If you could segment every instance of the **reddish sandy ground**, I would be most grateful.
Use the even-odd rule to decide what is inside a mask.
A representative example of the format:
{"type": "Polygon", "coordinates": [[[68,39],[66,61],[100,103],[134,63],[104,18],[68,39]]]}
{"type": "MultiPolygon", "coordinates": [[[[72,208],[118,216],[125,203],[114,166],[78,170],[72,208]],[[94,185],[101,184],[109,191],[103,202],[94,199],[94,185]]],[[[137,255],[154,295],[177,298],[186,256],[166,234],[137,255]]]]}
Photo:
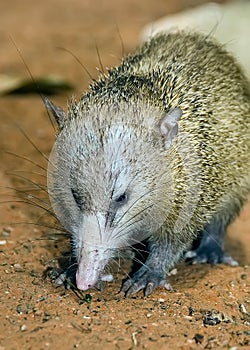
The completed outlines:
{"type": "MultiPolygon", "coordinates": [[[[92,302],[88,304],[70,290],[55,287],[48,278],[44,278],[44,272],[49,266],[54,267],[57,259],[67,247],[67,241],[54,234],[53,221],[39,209],[21,202],[34,187],[33,182],[25,182],[23,176],[42,184],[46,183],[45,172],[46,160],[27,140],[18,126],[33,140],[42,153],[48,156],[54,140],[54,132],[39,96],[35,95],[1,96],[0,108],[1,128],[0,148],[1,182],[1,209],[0,250],[0,279],[1,283],[0,302],[0,350],[15,349],[163,349],[250,349],[250,300],[249,289],[250,271],[248,265],[250,261],[250,204],[246,205],[240,217],[229,229],[228,250],[240,263],[240,267],[216,266],[197,266],[179,265],[177,275],[169,277],[175,292],[158,289],[147,299],[141,294],[126,299],[118,293],[122,279],[128,269],[126,260],[115,274],[116,280],[102,292],[91,290],[92,302]],[[38,165],[3,152],[7,150],[31,160],[38,165]],[[13,192],[13,187],[25,192],[13,192]],[[42,223],[48,226],[32,225],[42,223]],[[54,239],[44,239],[49,236],[54,239]]],[[[79,96],[89,83],[89,78],[76,60],[67,52],[56,48],[61,47],[71,50],[87,68],[93,77],[99,76],[96,68],[99,64],[96,45],[99,50],[103,67],[119,64],[122,53],[132,51],[139,42],[139,33],[145,24],[166,14],[175,12],[198,1],[134,0],[121,1],[79,0],[8,1],[2,0],[0,4],[0,40],[1,44],[0,73],[13,73],[27,76],[27,72],[10,38],[10,34],[21,50],[26,62],[34,76],[44,75],[50,73],[59,74],[76,85],[74,93],[79,96]]],[[[65,108],[70,93],[52,97],[54,102],[65,108]]],[[[46,199],[43,190],[32,193],[46,199]]]]}

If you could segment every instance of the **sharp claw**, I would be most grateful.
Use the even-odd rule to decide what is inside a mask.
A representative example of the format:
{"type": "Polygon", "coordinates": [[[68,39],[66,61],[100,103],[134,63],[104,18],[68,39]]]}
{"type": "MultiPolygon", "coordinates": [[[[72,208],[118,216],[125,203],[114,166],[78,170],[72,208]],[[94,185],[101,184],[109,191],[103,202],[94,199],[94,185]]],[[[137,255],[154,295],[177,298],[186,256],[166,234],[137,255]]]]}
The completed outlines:
{"type": "Polygon", "coordinates": [[[209,263],[206,257],[198,257],[198,255],[196,259],[193,259],[189,262],[194,265],[197,264],[202,264],[209,263]]]}
{"type": "Polygon", "coordinates": [[[128,280],[124,282],[122,286],[121,291],[122,292],[126,294],[126,293],[132,285],[132,281],[133,280],[129,279],[128,280]]]}
{"type": "Polygon", "coordinates": [[[239,263],[230,256],[224,256],[223,259],[222,263],[223,262],[225,264],[232,266],[239,266],[239,263]]]}
{"type": "Polygon", "coordinates": [[[185,258],[189,264],[202,264],[206,263],[214,265],[221,263],[232,266],[237,266],[240,264],[230,256],[224,256],[223,251],[219,254],[216,254],[212,252],[209,253],[211,254],[202,254],[199,252],[195,251],[189,251],[185,254],[185,258]]]}
{"type": "Polygon", "coordinates": [[[143,289],[144,286],[143,286],[138,283],[133,283],[135,284],[132,284],[130,288],[127,291],[125,295],[126,295],[127,298],[129,296],[136,293],[142,289],[143,289]]]}
{"type": "Polygon", "coordinates": [[[162,280],[159,285],[163,287],[167,290],[172,291],[174,290],[170,283],[165,280],[162,280]]]}
{"type": "Polygon", "coordinates": [[[95,284],[95,288],[100,291],[103,291],[105,289],[105,285],[102,280],[101,280],[97,281],[97,283],[95,284]]]}
{"type": "Polygon", "coordinates": [[[171,285],[167,281],[165,278],[160,279],[160,277],[155,275],[150,276],[152,275],[145,274],[144,276],[140,274],[140,277],[133,277],[124,282],[124,283],[121,289],[121,292],[125,293],[126,298],[127,297],[138,292],[139,291],[144,289],[144,295],[147,297],[153,292],[156,287],[160,286],[168,290],[172,291],[173,289],[171,285]]]}
{"type": "Polygon", "coordinates": [[[149,282],[146,287],[145,292],[145,296],[148,297],[152,292],[155,288],[155,283],[151,282],[149,282]]]}
{"type": "Polygon", "coordinates": [[[126,298],[130,296],[130,295],[134,293],[129,289],[130,290],[128,290],[125,292],[125,296],[126,298]]]}
{"type": "Polygon", "coordinates": [[[65,282],[66,278],[66,273],[64,273],[66,272],[62,273],[55,279],[54,283],[56,287],[62,286],[65,282]]]}

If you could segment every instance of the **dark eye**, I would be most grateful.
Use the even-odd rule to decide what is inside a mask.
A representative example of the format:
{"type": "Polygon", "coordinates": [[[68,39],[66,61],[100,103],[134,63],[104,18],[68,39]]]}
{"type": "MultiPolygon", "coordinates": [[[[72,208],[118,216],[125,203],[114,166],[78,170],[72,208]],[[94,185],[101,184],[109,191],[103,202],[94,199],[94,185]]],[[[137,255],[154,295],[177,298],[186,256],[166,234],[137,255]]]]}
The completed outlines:
{"type": "Polygon", "coordinates": [[[126,192],[125,192],[119,196],[116,198],[115,197],[115,201],[116,203],[121,205],[122,204],[126,203],[128,199],[128,196],[126,192]]]}
{"type": "Polygon", "coordinates": [[[75,201],[77,205],[81,210],[82,208],[82,202],[81,198],[77,192],[78,191],[76,191],[73,189],[71,189],[72,194],[75,201]]]}

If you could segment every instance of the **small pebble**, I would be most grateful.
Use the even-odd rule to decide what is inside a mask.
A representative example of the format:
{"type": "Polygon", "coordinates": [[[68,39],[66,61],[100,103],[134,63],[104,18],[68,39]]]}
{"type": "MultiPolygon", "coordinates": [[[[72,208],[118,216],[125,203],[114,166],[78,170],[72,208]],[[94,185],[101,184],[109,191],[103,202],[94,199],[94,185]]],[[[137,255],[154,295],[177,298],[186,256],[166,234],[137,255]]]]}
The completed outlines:
{"type": "Polygon", "coordinates": [[[0,246],[6,245],[7,243],[7,241],[5,240],[0,240],[0,246]]]}
{"type": "Polygon", "coordinates": [[[158,340],[156,338],[150,337],[148,339],[153,342],[156,342],[158,340]]]}
{"type": "Polygon", "coordinates": [[[165,299],[161,298],[160,298],[157,300],[161,303],[164,303],[165,301],[165,299]]]}
{"type": "Polygon", "coordinates": [[[42,311],[38,309],[34,308],[33,311],[34,315],[37,316],[41,316],[42,315],[42,311]]]}
{"type": "Polygon", "coordinates": [[[80,310],[78,309],[73,309],[73,314],[75,315],[79,315],[80,314],[80,310]]]}
{"type": "Polygon", "coordinates": [[[240,310],[243,314],[247,314],[247,312],[246,308],[244,304],[240,304],[240,310]]]}
{"type": "Polygon", "coordinates": [[[20,326],[20,330],[23,332],[27,330],[27,326],[24,324],[20,326]]]}
{"type": "Polygon", "coordinates": [[[222,322],[227,323],[231,323],[232,321],[233,320],[224,314],[218,311],[214,310],[207,310],[205,313],[203,320],[203,324],[205,325],[209,325],[211,326],[216,325],[222,322]]]}
{"type": "Polygon", "coordinates": [[[133,332],[132,335],[131,335],[134,346],[137,346],[138,344],[136,337],[137,332],[133,332]]]}
{"type": "Polygon", "coordinates": [[[83,318],[86,319],[91,319],[91,317],[89,316],[85,316],[84,314],[83,318]]]}
{"type": "Polygon", "coordinates": [[[30,272],[30,276],[33,277],[37,277],[38,275],[38,273],[34,270],[32,269],[30,272]]]}
{"type": "Polygon", "coordinates": [[[194,335],[194,339],[196,343],[202,343],[203,339],[204,341],[204,336],[202,335],[197,333],[197,334],[194,335]]]}
{"type": "Polygon", "coordinates": [[[4,237],[9,237],[11,233],[13,230],[12,228],[8,227],[7,228],[3,228],[2,235],[4,237]]]}
{"type": "Polygon", "coordinates": [[[2,231],[2,236],[5,237],[9,237],[10,235],[8,232],[4,231],[2,231]]]}
{"type": "Polygon", "coordinates": [[[125,322],[126,325],[131,324],[132,324],[132,320],[129,320],[125,322]]]}
{"type": "Polygon", "coordinates": [[[43,319],[41,320],[44,322],[46,322],[50,320],[51,319],[51,315],[50,314],[45,312],[44,315],[43,319]]]}
{"type": "Polygon", "coordinates": [[[23,272],[24,270],[22,266],[19,264],[17,263],[13,265],[15,272],[23,272]]]}
{"type": "Polygon", "coordinates": [[[23,312],[23,306],[21,305],[17,305],[16,309],[17,313],[22,314],[23,312]]]}

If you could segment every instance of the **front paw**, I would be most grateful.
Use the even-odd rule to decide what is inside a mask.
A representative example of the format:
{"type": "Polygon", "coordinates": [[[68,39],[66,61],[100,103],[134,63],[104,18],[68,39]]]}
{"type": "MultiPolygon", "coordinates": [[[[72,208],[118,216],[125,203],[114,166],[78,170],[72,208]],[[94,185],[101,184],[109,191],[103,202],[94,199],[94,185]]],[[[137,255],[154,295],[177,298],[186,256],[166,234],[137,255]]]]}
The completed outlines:
{"type": "Polygon", "coordinates": [[[206,263],[214,265],[217,264],[224,264],[232,266],[237,266],[239,265],[237,261],[235,260],[230,256],[225,255],[221,247],[214,247],[212,250],[211,247],[203,246],[201,246],[195,250],[191,250],[185,253],[185,259],[188,263],[193,264],[206,263]]]}
{"type": "Polygon", "coordinates": [[[52,279],[53,282],[56,287],[64,286],[67,289],[74,289],[76,288],[75,275],[75,271],[72,272],[70,269],[68,269],[59,273],[59,271],[56,278],[52,279]]]}
{"type": "Polygon", "coordinates": [[[170,284],[166,279],[165,274],[160,274],[155,272],[151,270],[146,266],[142,266],[132,277],[129,277],[124,283],[122,287],[121,291],[125,293],[126,297],[132,294],[134,294],[141,290],[145,290],[144,291],[145,296],[149,296],[156,287],[161,286],[167,289],[168,290],[172,290],[172,288],[170,284]]]}

